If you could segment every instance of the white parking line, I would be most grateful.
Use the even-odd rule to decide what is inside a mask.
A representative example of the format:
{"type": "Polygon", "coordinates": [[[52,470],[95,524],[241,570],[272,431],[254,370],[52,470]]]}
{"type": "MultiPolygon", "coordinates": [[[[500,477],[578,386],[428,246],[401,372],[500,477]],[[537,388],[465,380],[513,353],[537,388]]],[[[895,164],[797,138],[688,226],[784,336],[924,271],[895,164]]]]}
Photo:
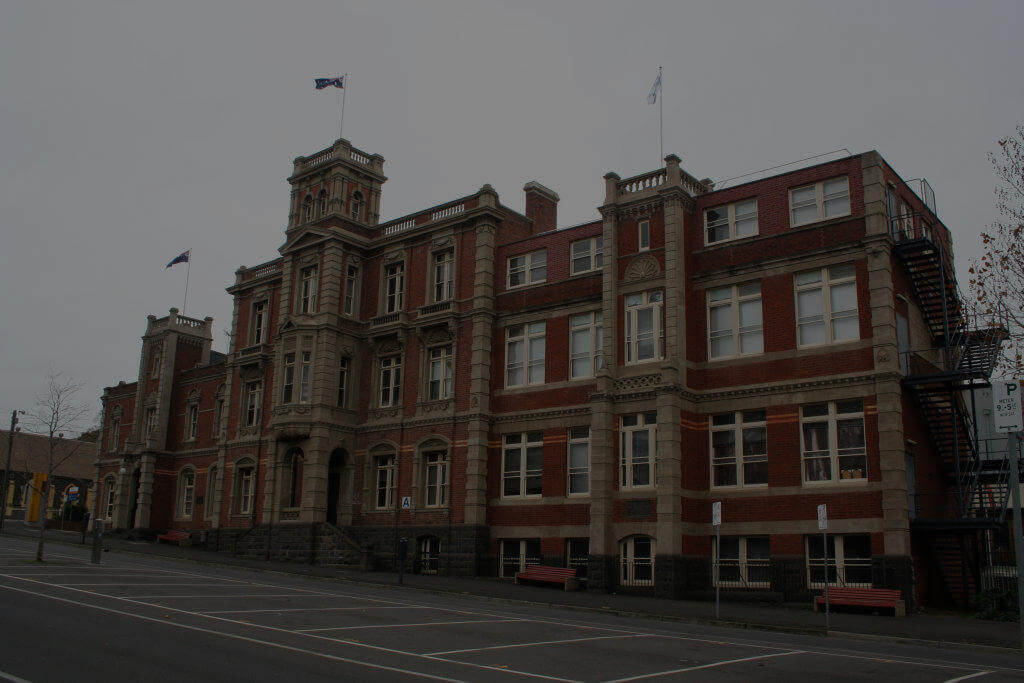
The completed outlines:
{"type": "Polygon", "coordinates": [[[614,679],[604,683],[623,683],[627,681],[633,681],[659,677],[693,671],[718,667],[731,664],[777,657],[787,656],[804,653],[802,651],[789,651],[721,661],[702,665],[659,672],[624,678],[614,679]]]}
{"type": "Polygon", "coordinates": [[[220,583],[195,583],[184,581],[174,582],[131,583],[123,582],[75,582],[71,583],[63,582],[51,582],[51,585],[64,586],[112,586],[125,587],[138,586],[151,587],[160,586],[199,587],[214,587],[223,588],[227,587],[220,583]]]}
{"type": "Polygon", "coordinates": [[[368,606],[350,607],[319,607],[311,608],[249,609],[227,610],[203,611],[199,613],[208,615],[221,614],[275,613],[284,612],[315,612],[369,610],[428,610],[446,611],[431,607],[384,606],[366,605],[368,606]]]}
{"type": "MultiPolygon", "coordinates": [[[[207,594],[183,595],[165,594],[153,594],[133,595],[128,597],[133,598],[156,599],[217,599],[240,598],[263,597],[307,597],[303,595],[297,595],[293,593],[242,593],[225,595],[207,594]]],[[[126,597],[117,595],[92,591],[84,591],[86,592],[104,596],[122,599],[127,599],[126,597]]],[[[193,612],[196,614],[204,614],[201,612],[193,612]]],[[[160,607],[166,607],[163,605],[154,605],[160,607]]],[[[131,602],[136,602],[136,600],[128,600],[131,602]]],[[[141,604],[153,604],[151,603],[138,603],[141,604]]],[[[55,584],[44,584],[47,585],[57,585],[55,584]]]]}
{"type": "Polygon", "coordinates": [[[385,624],[320,628],[308,629],[295,629],[299,633],[313,633],[330,631],[375,629],[432,626],[438,626],[462,624],[493,623],[503,623],[525,621],[520,619],[489,619],[485,620],[468,620],[395,624],[385,624]]]}
{"type": "MultiPolygon", "coordinates": [[[[221,631],[164,620],[102,606],[91,604],[4,585],[0,585],[1,588],[55,600],[66,603],[99,610],[123,616],[198,632],[211,634],[299,653],[376,669],[436,680],[456,682],[460,679],[453,679],[415,671],[332,655],[327,653],[290,646],[280,643],[233,634],[221,631]]],[[[23,679],[12,677],[8,679],[19,683],[23,683],[23,679]]]]}
{"type": "Polygon", "coordinates": [[[14,683],[32,683],[27,680],[2,671],[0,671],[0,679],[14,683]]]}
{"type": "Polygon", "coordinates": [[[990,674],[993,672],[985,670],[956,678],[946,680],[944,683],[957,683],[957,682],[975,678],[990,674]]]}
{"type": "Polygon", "coordinates": [[[458,654],[483,651],[529,647],[581,642],[613,639],[652,638],[663,637],[656,634],[631,634],[627,635],[607,636],[600,636],[570,639],[534,642],[526,643],[492,646],[426,653],[425,654],[429,656],[458,654]]]}

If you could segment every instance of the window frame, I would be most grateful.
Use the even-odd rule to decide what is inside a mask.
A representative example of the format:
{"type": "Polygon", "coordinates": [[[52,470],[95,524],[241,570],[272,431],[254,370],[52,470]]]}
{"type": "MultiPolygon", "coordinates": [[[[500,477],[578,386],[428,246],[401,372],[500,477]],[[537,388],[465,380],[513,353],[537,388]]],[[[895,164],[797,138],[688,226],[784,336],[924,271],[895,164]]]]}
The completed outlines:
{"type": "Polygon", "coordinates": [[[619,466],[618,481],[620,490],[649,489],[657,487],[657,411],[644,411],[620,415],[619,426],[619,466]],[[632,435],[645,431],[648,435],[648,454],[645,464],[642,460],[638,465],[635,452],[635,440],[632,435]],[[646,466],[648,473],[648,483],[635,484],[637,466],[646,466]]]}
{"type": "Polygon", "coordinates": [[[402,371],[403,361],[402,353],[380,356],[377,363],[378,369],[377,377],[378,381],[378,407],[383,408],[399,407],[401,403],[402,371]]]}
{"type": "Polygon", "coordinates": [[[546,321],[537,321],[505,326],[505,388],[511,388],[542,385],[545,383],[546,369],[546,321]],[[522,344],[522,361],[513,364],[511,350],[515,344],[522,344]],[[538,357],[533,357],[534,346],[533,341],[538,339],[542,341],[540,345],[542,354],[538,357]],[[517,370],[521,372],[523,381],[516,383],[511,383],[511,373],[517,370]],[[533,378],[533,371],[539,367],[540,378],[533,378]],[[514,331],[521,328],[520,333],[514,335],[514,331]]]}
{"type": "Polygon", "coordinates": [[[429,402],[449,400],[453,395],[454,373],[454,353],[453,344],[444,344],[436,346],[429,347],[426,354],[427,372],[426,371],[427,383],[425,400],[429,402]],[[437,395],[434,395],[435,384],[437,388],[437,395]],[[439,371],[436,376],[434,370],[439,371]]]}
{"type": "Polygon", "coordinates": [[[209,520],[213,519],[217,510],[216,501],[216,494],[218,489],[217,480],[218,466],[212,463],[207,470],[206,475],[206,488],[204,502],[204,519],[209,520]]]}
{"type": "Polygon", "coordinates": [[[619,554],[618,560],[619,568],[618,576],[620,585],[626,587],[653,587],[655,583],[656,538],[645,534],[634,534],[621,539],[618,544],[619,554]],[[636,541],[642,539],[649,544],[649,555],[637,557],[636,552],[636,541]],[[649,566],[650,579],[637,578],[637,567],[649,566]]]}
{"type": "Polygon", "coordinates": [[[852,198],[850,194],[850,187],[849,176],[844,175],[825,179],[795,187],[789,188],[788,193],[790,227],[794,228],[852,215],[852,198]],[[837,195],[830,198],[825,196],[824,189],[825,184],[839,180],[844,180],[846,184],[845,196],[846,196],[847,212],[830,215],[826,215],[826,201],[833,201],[841,195],[837,195]],[[793,193],[813,187],[815,194],[816,218],[797,223],[795,215],[795,209],[810,205],[805,203],[798,207],[794,206],[793,193]]]}
{"type": "Polygon", "coordinates": [[[769,485],[767,471],[763,482],[747,482],[746,464],[764,463],[767,470],[768,457],[767,434],[767,415],[765,409],[753,409],[722,412],[708,416],[710,467],[710,486],[714,489],[732,489],[765,488],[769,485]],[[733,436],[733,454],[731,460],[735,483],[731,484],[716,484],[716,468],[729,465],[724,458],[716,459],[715,442],[715,434],[731,432],[733,436]],[[765,447],[764,452],[748,456],[745,452],[745,433],[745,431],[763,430],[765,447]],[[728,415],[732,415],[732,422],[715,425],[715,418],[723,418],[728,415]],[[753,419],[759,412],[762,418],[747,420],[748,414],[753,419]]]}
{"type": "Polygon", "coordinates": [[[382,300],[384,315],[404,311],[405,261],[397,261],[385,264],[383,271],[383,283],[382,300]]]}
{"type": "Polygon", "coordinates": [[[266,299],[252,302],[251,306],[249,346],[253,346],[265,343],[267,335],[269,318],[269,303],[266,299]]]}
{"type": "Polygon", "coordinates": [[[506,261],[506,289],[510,290],[543,283],[547,281],[547,247],[529,252],[508,257],[506,261]],[[519,274],[523,275],[523,282],[516,284],[512,284],[513,274],[519,274]],[[523,259],[522,267],[513,268],[513,260],[523,259]],[[534,275],[542,266],[544,270],[544,276],[534,279],[534,275]],[[543,254],[543,264],[536,263],[538,254],[543,254]]]}
{"type": "Polygon", "coordinates": [[[121,417],[117,416],[111,417],[108,438],[108,452],[116,453],[118,448],[120,439],[119,440],[121,421],[121,417]]]}
{"type": "Polygon", "coordinates": [[[299,274],[299,313],[308,315],[315,314],[318,310],[318,300],[319,280],[318,265],[314,264],[300,269],[299,274]]]}
{"type": "Polygon", "coordinates": [[[624,321],[623,325],[624,343],[624,365],[634,365],[658,361],[663,358],[664,348],[663,336],[664,332],[664,294],[662,290],[656,289],[624,295],[623,302],[624,321]],[[639,359],[639,350],[640,344],[639,319],[641,311],[652,309],[652,329],[651,333],[654,346],[654,355],[648,358],[639,359]],[[630,304],[631,297],[640,296],[640,303],[630,304]],[[652,301],[652,295],[657,297],[652,301]]]}
{"type": "Polygon", "coordinates": [[[718,206],[710,207],[704,210],[704,246],[710,246],[759,236],[758,210],[758,198],[754,197],[718,206]],[[753,234],[740,235],[738,228],[739,220],[749,220],[752,215],[754,230],[753,234]],[[728,236],[721,239],[710,240],[710,228],[715,227],[720,227],[724,225],[728,227],[728,236]],[[713,227],[709,220],[709,214],[713,211],[718,211],[725,210],[724,224],[720,218],[713,227]],[[745,213],[739,217],[738,207],[751,203],[754,205],[753,214],[745,213]]]}
{"type": "Polygon", "coordinates": [[[598,271],[603,268],[603,235],[597,235],[572,242],[570,245],[569,257],[570,263],[570,276],[598,271]],[[588,266],[585,268],[577,268],[577,260],[586,258],[588,266]],[[586,245],[586,249],[585,253],[577,254],[577,245],[586,245]]]}
{"type": "Polygon", "coordinates": [[[245,458],[235,462],[234,468],[233,505],[235,510],[234,514],[239,516],[244,515],[252,515],[255,509],[256,481],[256,462],[250,458],[245,458]]]}
{"type": "Polygon", "coordinates": [[[290,351],[283,354],[283,360],[281,390],[282,391],[281,398],[283,404],[292,404],[296,396],[295,387],[295,380],[296,352],[290,351]]]}
{"type": "Polygon", "coordinates": [[[146,408],[145,414],[144,431],[143,439],[147,441],[153,437],[157,429],[157,411],[155,407],[146,408]]]}
{"type": "Polygon", "coordinates": [[[568,316],[569,333],[568,337],[569,345],[568,354],[569,358],[568,369],[569,380],[593,379],[603,368],[603,318],[601,310],[572,314],[568,316]],[[585,352],[573,352],[573,341],[576,335],[585,332],[589,337],[588,345],[589,349],[585,352]],[[577,361],[587,360],[589,367],[589,372],[585,374],[575,374],[577,361]],[[577,320],[582,320],[585,315],[587,321],[576,325],[577,320]]]}
{"type": "Polygon", "coordinates": [[[867,430],[863,398],[802,404],[799,408],[799,430],[802,484],[808,486],[866,483],[868,479],[867,464],[867,430]],[[839,428],[841,422],[851,422],[860,420],[861,446],[839,449],[839,428]],[[807,449],[805,425],[826,423],[827,449],[807,449]],[[808,462],[815,461],[827,461],[830,477],[819,479],[808,479],[808,462]],[[840,459],[859,459],[863,462],[860,468],[861,476],[843,476],[844,471],[856,472],[856,468],[844,469],[840,459]],[[805,415],[807,407],[827,405],[827,412],[823,415],[805,415]],[[840,404],[860,402],[860,411],[840,411],[840,404]]]}
{"type": "Polygon", "coordinates": [[[751,535],[735,536],[731,535],[719,537],[723,540],[730,540],[735,539],[737,543],[737,555],[735,560],[728,558],[729,565],[737,568],[738,580],[722,579],[721,574],[721,568],[725,563],[718,545],[718,537],[712,537],[712,555],[713,559],[712,576],[712,585],[727,588],[747,588],[766,589],[770,588],[771,582],[770,576],[771,556],[770,536],[764,535],[751,535]],[[750,540],[763,541],[767,543],[768,553],[766,557],[750,558],[750,540]],[[750,576],[752,567],[762,571],[767,570],[768,576],[763,580],[751,580],[750,576]]]}
{"type": "Polygon", "coordinates": [[[840,263],[813,269],[798,271],[793,274],[797,345],[797,349],[819,347],[834,344],[853,342],[861,339],[859,293],[857,288],[858,278],[856,263],[840,263]],[[853,289],[855,308],[840,311],[838,316],[832,309],[832,290],[836,287],[844,287],[852,284],[853,289]],[[799,294],[820,289],[822,306],[820,314],[802,315],[799,294]],[[823,341],[805,343],[803,339],[802,326],[809,326],[817,323],[815,317],[820,317],[820,321],[824,326],[825,333],[823,341]],[[856,333],[853,337],[836,338],[835,331],[836,320],[854,319],[856,333]],[[815,282],[800,283],[800,277],[818,272],[820,279],[815,282]],[[841,268],[851,268],[852,275],[833,277],[832,270],[841,268]]]}
{"type": "Polygon", "coordinates": [[[312,373],[313,359],[311,350],[305,349],[299,351],[299,381],[298,404],[310,404],[312,397],[312,373]]]}
{"type": "Polygon", "coordinates": [[[825,581],[814,581],[812,574],[812,567],[822,567],[826,571],[822,578],[827,580],[829,586],[842,587],[873,587],[873,581],[848,581],[848,572],[852,568],[871,573],[871,543],[869,534],[828,534],[826,543],[820,534],[805,535],[805,577],[809,589],[824,588],[825,581]],[[848,557],[847,546],[848,537],[866,538],[869,552],[867,557],[848,557]],[[825,543],[823,554],[829,551],[828,545],[833,546],[827,558],[818,556],[812,561],[811,544],[825,543]],[[830,568],[835,568],[835,579],[831,575],[830,568]]]}
{"type": "Polygon", "coordinates": [[[715,287],[709,287],[706,291],[707,351],[709,362],[764,354],[764,313],[762,284],[760,280],[715,287]],[[731,309],[731,327],[726,330],[712,330],[712,311],[727,306],[731,309]],[[758,301],[760,324],[741,326],[741,310],[742,304],[758,301]],[[732,353],[718,355],[714,355],[714,340],[725,338],[731,339],[732,353]],[[760,350],[746,352],[742,351],[744,336],[757,334],[760,339],[760,350]],[[713,293],[729,290],[729,298],[713,299],[713,293]],[[756,285],[757,289],[756,293],[743,293],[744,288],[749,288],[756,285]],[[727,331],[728,335],[720,334],[727,331]]]}
{"type": "Polygon", "coordinates": [[[638,247],[636,251],[640,252],[649,251],[651,248],[651,237],[650,220],[648,219],[638,221],[637,228],[638,232],[637,235],[638,240],[637,243],[638,247]]]}
{"type": "Polygon", "coordinates": [[[432,303],[438,303],[454,299],[455,257],[455,251],[453,247],[431,251],[431,260],[429,289],[432,303]]]}
{"type": "Polygon", "coordinates": [[[358,308],[359,266],[351,263],[346,265],[345,278],[345,290],[343,300],[343,314],[350,316],[357,317],[358,313],[358,308]]]}
{"type": "Polygon", "coordinates": [[[449,452],[447,448],[434,447],[422,451],[423,467],[423,507],[428,508],[447,508],[449,503],[449,485],[450,467],[449,452]],[[435,479],[431,484],[432,471],[435,479]],[[434,502],[430,501],[433,492],[434,502]]]}
{"type": "Polygon", "coordinates": [[[586,497],[590,495],[591,450],[591,426],[582,426],[569,427],[566,432],[567,445],[566,450],[566,496],[571,497],[586,497]],[[572,455],[574,445],[585,445],[586,465],[582,467],[578,465],[573,465],[572,455]],[[573,491],[573,477],[583,477],[586,489],[582,491],[573,491]]]}
{"type": "Polygon", "coordinates": [[[179,520],[193,520],[195,509],[195,494],[196,470],[190,466],[186,466],[178,473],[175,518],[179,520]]]}
{"type": "Polygon", "coordinates": [[[104,479],[105,494],[106,492],[105,511],[106,515],[103,519],[112,520],[116,509],[117,479],[113,476],[109,476],[104,479]]]}
{"type": "Polygon", "coordinates": [[[540,537],[539,538],[499,539],[498,576],[503,579],[514,579],[516,573],[524,571],[529,564],[540,564],[542,560],[542,550],[540,537]],[[513,547],[515,548],[515,555],[507,552],[513,547]]]}
{"type": "Polygon", "coordinates": [[[198,431],[199,401],[189,401],[186,404],[184,441],[194,441],[197,439],[198,431]]]}
{"type": "Polygon", "coordinates": [[[505,500],[512,499],[537,499],[543,497],[543,486],[544,436],[541,430],[503,434],[501,440],[502,483],[501,488],[501,498],[505,500]],[[529,458],[533,449],[535,455],[539,448],[541,458],[540,467],[529,468],[529,458]],[[517,459],[517,469],[509,469],[508,455],[514,455],[517,459]],[[518,493],[507,493],[508,483],[513,481],[517,482],[516,489],[518,493]],[[531,485],[535,486],[538,492],[530,493],[531,485]]]}
{"type": "Polygon", "coordinates": [[[348,400],[347,392],[348,378],[350,367],[350,358],[346,356],[341,356],[338,361],[338,383],[337,406],[341,408],[345,408],[347,404],[348,400]]]}
{"type": "Polygon", "coordinates": [[[372,456],[373,478],[373,497],[375,510],[387,510],[396,508],[397,498],[396,494],[397,472],[397,453],[393,451],[383,451],[372,456]]]}
{"type": "Polygon", "coordinates": [[[242,409],[243,417],[243,424],[244,428],[251,428],[259,426],[262,399],[261,394],[261,380],[245,382],[243,386],[244,398],[242,409]]]}

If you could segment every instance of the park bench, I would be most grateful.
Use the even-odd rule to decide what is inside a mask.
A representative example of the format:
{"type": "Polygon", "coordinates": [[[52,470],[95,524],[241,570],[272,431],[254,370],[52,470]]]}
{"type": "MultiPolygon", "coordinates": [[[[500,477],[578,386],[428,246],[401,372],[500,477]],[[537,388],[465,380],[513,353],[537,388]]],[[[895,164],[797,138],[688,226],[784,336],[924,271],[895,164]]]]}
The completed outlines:
{"type": "MultiPolygon", "coordinates": [[[[901,590],[889,589],[861,588],[830,588],[828,592],[830,607],[839,606],[875,607],[892,609],[894,616],[905,616],[905,601],[901,598],[901,590]]],[[[814,603],[815,611],[825,604],[825,598],[823,594],[815,597],[814,603]]]]}
{"type": "Polygon", "coordinates": [[[189,542],[191,535],[188,531],[170,530],[165,533],[157,536],[158,542],[165,542],[180,545],[184,542],[189,542]]]}
{"type": "Polygon", "coordinates": [[[579,589],[579,582],[576,576],[576,568],[563,568],[538,565],[527,565],[526,570],[515,575],[515,584],[524,581],[559,584],[564,585],[564,591],[579,589]]]}

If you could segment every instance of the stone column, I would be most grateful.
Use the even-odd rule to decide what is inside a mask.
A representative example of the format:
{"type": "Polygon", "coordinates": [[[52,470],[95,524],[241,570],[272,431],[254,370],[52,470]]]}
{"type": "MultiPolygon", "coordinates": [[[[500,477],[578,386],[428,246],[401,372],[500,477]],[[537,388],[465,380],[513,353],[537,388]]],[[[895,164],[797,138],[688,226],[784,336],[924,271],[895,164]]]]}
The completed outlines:
{"type": "MultiPolygon", "coordinates": [[[[156,454],[152,453],[144,453],[141,458],[140,467],[140,478],[134,527],[143,529],[149,528],[152,504],[155,475],[156,454]]],[[[172,505],[176,503],[173,499],[172,505]]]]}
{"type": "Polygon", "coordinates": [[[304,451],[302,504],[301,521],[309,523],[320,523],[326,521],[327,495],[327,477],[331,450],[329,434],[326,429],[318,427],[314,429],[304,451]]]}

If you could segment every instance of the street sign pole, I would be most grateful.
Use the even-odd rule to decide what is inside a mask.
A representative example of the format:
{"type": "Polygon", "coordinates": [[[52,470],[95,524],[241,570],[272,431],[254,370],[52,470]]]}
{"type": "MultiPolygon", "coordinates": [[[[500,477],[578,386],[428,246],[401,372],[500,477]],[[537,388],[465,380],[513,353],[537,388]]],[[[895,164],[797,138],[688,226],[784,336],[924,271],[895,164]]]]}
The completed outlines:
{"type": "Polygon", "coordinates": [[[714,569],[713,573],[715,584],[715,600],[716,620],[720,620],[720,537],[721,515],[721,501],[713,502],[712,512],[713,522],[716,532],[715,552],[714,561],[714,569]]]}
{"type": "Polygon", "coordinates": [[[1019,459],[1019,437],[1024,428],[1024,414],[1022,414],[1021,381],[1015,380],[992,381],[994,426],[997,431],[1008,432],[1007,453],[1010,463],[1010,474],[1011,500],[1014,509],[1012,513],[1015,557],[1017,568],[1016,575],[1017,579],[1019,620],[1020,626],[1021,650],[1024,654],[1024,536],[1021,503],[1019,459]]]}

